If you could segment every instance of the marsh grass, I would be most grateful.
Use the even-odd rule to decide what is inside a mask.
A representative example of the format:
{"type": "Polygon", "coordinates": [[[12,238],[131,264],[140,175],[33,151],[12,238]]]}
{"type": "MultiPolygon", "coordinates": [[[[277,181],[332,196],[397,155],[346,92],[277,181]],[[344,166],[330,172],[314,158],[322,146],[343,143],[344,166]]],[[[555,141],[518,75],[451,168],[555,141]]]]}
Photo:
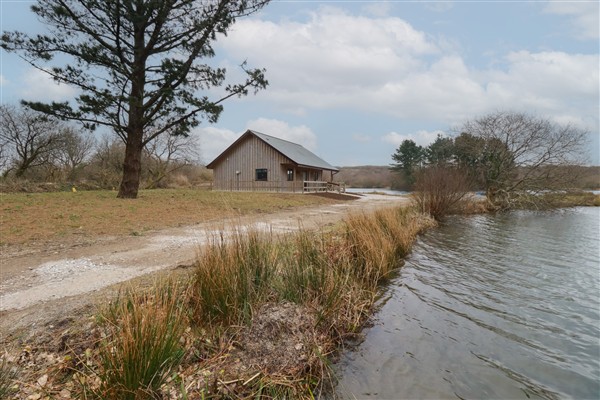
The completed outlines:
{"type": "Polygon", "coordinates": [[[278,249],[270,235],[255,231],[245,232],[236,229],[230,238],[223,237],[213,238],[212,242],[203,249],[199,255],[196,264],[192,298],[192,305],[196,319],[200,321],[207,321],[219,323],[234,324],[246,322],[252,318],[252,306],[269,295],[269,289],[277,260],[278,256],[278,249]]]}
{"type": "Polygon", "coordinates": [[[181,299],[186,297],[180,288],[179,284],[158,282],[151,291],[143,292],[128,290],[121,294],[116,301],[109,306],[101,316],[105,337],[99,351],[100,367],[98,373],[101,383],[99,387],[90,391],[93,396],[104,399],[138,399],[153,398],[171,370],[182,360],[184,350],[180,343],[180,339],[187,327],[185,309],[181,304],[181,299]]]}
{"type": "Polygon", "coordinates": [[[355,213],[346,217],[341,225],[326,231],[310,231],[302,229],[296,232],[278,235],[268,232],[245,231],[237,230],[231,237],[219,236],[199,254],[196,264],[191,296],[195,323],[225,327],[240,324],[252,324],[255,317],[252,313],[266,303],[294,303],[311,312],[314,323],[312,337],[323,337],[321,344],[313,350],[301,373],[266,375],[249,387],[240,388],[236,394],[243,398],[258,396],[294,398],[308,398],[319,388],[330,373],[327,355],[339,344],[360,330],[371,311],[379,288],[402,263],[418,233],[436,223],[432,218],[406,208],[388,208],[369,213],[355,213]]]}
{"type": "Polygon", "coordinates": [[[389,208],[375,211],[371,214],[360,213],[351,215],[345,220],[345,230],[346,246],[350,253],[348,258],[354,274],[354,278],[362,282],[365,288],[373,291],[381,281],[385,281],[393,270],[397,269],[401,261],[409,252],[416,235],[426,228],[435,225],[432,220],[407,208],[389,208]]]}
{"type": "Polygon", "coordinates": [[[346,292],[360,290],[374,291],[400,264],[402,258],[408,254],[411,245],[418,233],[434,224],[433,220],[406,208],[389,208],[370,213],[358,213],[350,215],[344,220],[343,227],[329,232],[316,232],[304,230],[280,236],[269,233],[235,231],[230,238],[220,236],[202,251],[197,260],[192,295],[197,320],[205,320],[233,324],[250,321],[253,305],[270,298],[302,304],[316,305],[321,313],[328,314],[337,309],[346,292]]]}
{"type": "Polygon", "coordinates": [[[585,206],[600,206],[600,195],[591,192],[577,191],[573,191],[569,192],[551,192],[538,196],[542,200],[536,202],[539,208],[559,208],[585,206]]]}
{"type": "Polygon", "coordinates": [[[14,381],[17,377],[17,373],[15,367],[4,357],[2,357],[0,363],[0,399],[8,398],[8,397],[13,391],[12,387],[14,383],[14,381]]]}

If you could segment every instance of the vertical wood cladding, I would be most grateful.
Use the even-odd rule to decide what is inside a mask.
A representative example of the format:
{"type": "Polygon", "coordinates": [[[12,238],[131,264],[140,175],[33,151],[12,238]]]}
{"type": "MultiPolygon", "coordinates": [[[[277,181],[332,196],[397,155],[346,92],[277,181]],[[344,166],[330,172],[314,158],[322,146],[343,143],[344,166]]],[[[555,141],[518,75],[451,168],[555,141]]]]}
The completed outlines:
{"type": "MultiPolygon", "coordinates": [[[[287,182],[287,165],[292,165],[292,161],[261,140],[251,135],[244,139],[227,153],[214,168],[214,182],[213,187],[218,190],[240,190],[273,191],[293,191],[295,187],[297,176],[293,182],[287,182]],[[256,181],[256,172],[258,168],[267,170],[267,181],[256,181]]],[[[301,184],[298,188],[301,192],[301,184]]]]}

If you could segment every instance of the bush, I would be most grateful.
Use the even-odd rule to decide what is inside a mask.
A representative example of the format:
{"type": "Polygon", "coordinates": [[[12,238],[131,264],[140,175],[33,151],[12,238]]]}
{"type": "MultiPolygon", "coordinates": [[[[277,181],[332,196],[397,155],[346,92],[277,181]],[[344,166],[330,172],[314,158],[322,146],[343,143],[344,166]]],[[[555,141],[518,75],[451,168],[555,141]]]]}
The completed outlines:
{"type": "Polygon", "coordinates": [[[413,196],[413,201],[419,211],[430,215],[437,220],[443,219],[446,215],[458,212],[463,206],[469,192],[470,185],[466,174],[460,169],[450,166],[433,165],[425,168],[417,172],[416,176],[415,189],[413,196]]]}

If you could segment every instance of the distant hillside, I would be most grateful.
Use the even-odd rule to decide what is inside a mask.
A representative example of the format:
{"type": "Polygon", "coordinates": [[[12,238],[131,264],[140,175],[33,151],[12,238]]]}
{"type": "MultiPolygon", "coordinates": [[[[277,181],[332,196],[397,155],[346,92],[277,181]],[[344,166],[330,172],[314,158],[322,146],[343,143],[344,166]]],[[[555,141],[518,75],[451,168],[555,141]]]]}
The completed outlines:
{"type": "MultiPolygon", "coordinates": [[[[362,188],[391,188],[401,190],[407,189],[406,183],[402,174],[395,173],[390,171],[388,166],[355,166],[351,167],[340,167],[340,172],[335,176],[335,180],[346,183],[349,187],[362,188]]],[[[600,166],[594,166],[590,167],[579,167],[574,170],[574,178],[573,187],[585,189],[600,189],[600,166]]]]}
{"type": "Polygon", "coordinates": [[[403,177],[396,173],[391,172],[388,166],[354,166],[352,167],[340,167],[340,172],[335,176],[335,180],[346,183],[349,187],[360,188],[386,188],[405,189],[405,183],[403,177]]]}

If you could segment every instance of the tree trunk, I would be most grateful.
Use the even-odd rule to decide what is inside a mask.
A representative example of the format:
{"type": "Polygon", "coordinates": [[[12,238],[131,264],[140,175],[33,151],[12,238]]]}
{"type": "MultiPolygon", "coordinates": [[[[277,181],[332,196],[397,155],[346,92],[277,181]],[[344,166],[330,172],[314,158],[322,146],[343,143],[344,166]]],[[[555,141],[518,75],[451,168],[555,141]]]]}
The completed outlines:
{"type": "Polygon", "coordinates": [[[126,143],[125,153],[125,157],[123,165],[123,175],[119,190],[117,197],[133,199],[137,198],[141,175],[141,162],[143,146],[142,143],[142,134],[130,134],[126,143]]]}
{"type": "MultiPolygon", "coordinates": [[[[123,165],[123,176],[117,197],[133,199],[137,198],[141,175],[141,164],[143,145],[144,123],[144,109],[143,104],[144,98],[145,76],[145,64],[146,60],[144,36],[145,27],[143,18],[138,18],[134,25],[134,44],[133,49],[134,55],[132,76],[131,77],[131,90],[129,98],[128,126],[125,153],[125,159],[123,165]]],[[[135,12],[143,13],[142,7],[140,2],[135,12]]]]}

